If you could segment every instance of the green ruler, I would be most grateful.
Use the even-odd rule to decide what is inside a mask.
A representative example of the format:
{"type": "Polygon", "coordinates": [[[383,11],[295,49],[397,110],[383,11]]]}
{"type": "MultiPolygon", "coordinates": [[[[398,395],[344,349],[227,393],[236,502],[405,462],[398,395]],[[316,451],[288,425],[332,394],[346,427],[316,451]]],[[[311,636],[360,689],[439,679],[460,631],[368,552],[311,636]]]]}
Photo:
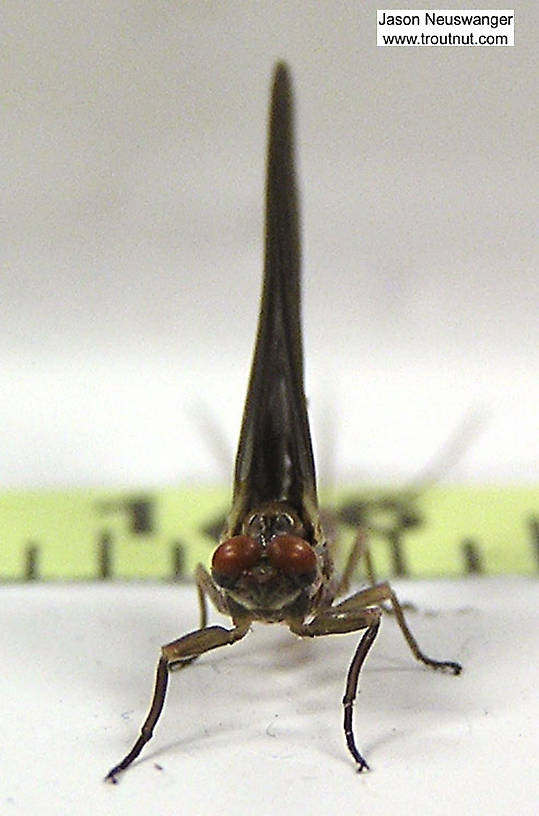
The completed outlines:
{"type": "MultiPolygon", "coordinates": [[[[198,561],[208,565],[229,501],[229,491],[204,487],[127,491],[118,490],[18,491],[0,494],[0,580],[180,580],[190,578],[198,561]]],[[[333,519],[344,545],[352,540],[358,522],[369,530],[375,570],[380,577],[408,576],[413,577],[457,576],[469,573],[498,574],[508,573],[533,575],[539,573],[539,487],[499,487],[433,486],[415,495],[394,489],[356,486],[331,491],[331,506],[335,507],[333,519]]]]}

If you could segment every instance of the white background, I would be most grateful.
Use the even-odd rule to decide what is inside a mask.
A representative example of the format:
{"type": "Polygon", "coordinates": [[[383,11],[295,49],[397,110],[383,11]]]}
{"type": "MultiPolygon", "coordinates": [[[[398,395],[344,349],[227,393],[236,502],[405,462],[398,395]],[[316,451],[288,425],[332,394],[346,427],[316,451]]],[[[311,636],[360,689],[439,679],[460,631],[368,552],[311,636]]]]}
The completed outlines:
{"type": "Polygon", "coordinates": [[[342,727],[342,700],[346,671],[359,637],[355,635],[300,641],[282,627],[258,627],[233,648],[216,651],[170,679],[167,703],[152,743],[115,787],[101,782],[105,773],[130,747],[148,707],[159,645],[197,625],[195,587],[4,587],[0,615],[3,651],[0,681],[2,724],[0,803],[2,814],[106,816],[191,815],[284,816],[342,814],[429,814],[441,816],[477,814],[535,816],[539,797],[537,716],[537,584],[531,580],[508,578],[398,584],[400,595],[421,608],[408,619],[423,648],[434,656],[461,660],[465,671],[458,677],[433,673],[413,660],[394,621],[386,619],[365,665],[355,711],[356,737],[372,768],[359,777],[347,752],[342,727]]]}
{"type": "Polygon", "coordinates": [[[322,476],[335,471],[338,478],[406,478],[418,472],[470,412],[479,411],[482,431],[451,472],[454,480],[536,481],[539,339],[537,312],[536,7],[532,1],[517,3],[515,49],[377,49],[375,5],[368,2],[173,2],[161,0],[32,2],[5,1],[2,13],[2,233],[0,237],[0,412],[2,431],[0,486],[165,484],[181,480],[222,481],[230,473],[252,351],[262,267],[264,156],[270,75],[275,59],[286,58],[292,68],[298,104],[298,142],[303,208],[307,388],[322,476]]]}

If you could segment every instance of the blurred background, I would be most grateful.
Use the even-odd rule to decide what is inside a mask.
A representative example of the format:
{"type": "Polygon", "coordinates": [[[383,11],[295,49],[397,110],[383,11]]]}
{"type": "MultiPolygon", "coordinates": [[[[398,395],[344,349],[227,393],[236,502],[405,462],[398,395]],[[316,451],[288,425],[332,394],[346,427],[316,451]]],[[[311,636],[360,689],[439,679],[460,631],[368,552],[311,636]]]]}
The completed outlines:
{"type": "Polygon", "coordinates": [[[222,483],[230,476],[254,341],[263,257],[263,197],[268,96],[273,63],[283,57],[291,65],[297,100],[297,139],[304,245],[304,313],[307,389],[321,477],[336,479],[406,480],[416,475],[471,416],[478,430],[446,477],[456,481],[529,483],[537,480],[539,360],[537,201],[537,3],[516,2],[515,48],[376,48],[376,3],[340,0],[201,3],[197,0],[123,0],[59,2],[4,0],[2,58],[0,294],[0,487],[165,485],[185,482],[222,483]]]}

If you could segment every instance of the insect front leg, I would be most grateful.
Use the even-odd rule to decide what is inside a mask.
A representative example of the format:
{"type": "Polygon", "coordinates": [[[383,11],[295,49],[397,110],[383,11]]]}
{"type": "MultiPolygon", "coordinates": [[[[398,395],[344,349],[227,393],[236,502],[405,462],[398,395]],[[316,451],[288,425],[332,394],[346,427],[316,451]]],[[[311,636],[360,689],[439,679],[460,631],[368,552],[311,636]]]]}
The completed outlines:
{"type": "Polygon", "coordinates": [[[216,586],[210,574],[203,565],[198,564],[195,571],[195,579],[199,598],[200,618],[200,629],[206,628],[207,622],[207,608],[206,599],[209,598],[216,610],[222,614],[229,616],[230,614],[224,595],[216,586]]]}
{"type": "MultiPolygon", "coordinates": [[[[208,571],[200,564],[198,564],[195,571],[195,577],[199,606],[199,614],[200,618],[199,629],[205,629],[207,626],[208,615],[207,604],[208,597],[218,611],[225,615],[229,615],[230,613],[223,596],[215,585],[208,571]]],[[[170,667],[171,670],[176,671],[184,668],[192,663],[200,655],[196,655],[188,659],[183,660],[179,663],[170,667]]]]}
{"type": "Polygon", "coordinates": [[[342,611],[339,607],[331,607],[320,614],[307,624],[298,624],[292,623],[290,627],[292,631],[301,636],[314,637],[335,634],[341,634],[366,629],[357,648],[349,668],[343,701],[344,711],[344,721],[343,725],[348,748],[358,766],[358,772],[369,768],[368,764],[356,746],[352,723],[353,705],[356,697],[360,671],[370,649],[377,635],[380,623],[381,609],[377,606],[366,608],[359,601],[356,609],[352,608],[342,611]]]}
{"type": "Polygon", "coordinates": [[[162,647],[162,652],[157,667],[153,697],[148,714],[141,728],[140,735],[131,749],[121,761],[109,771],[104,780],[116,783],[118,774],[126,769],[138,756],[143,748],[153,735],[153,731],[162,711],[165,699],[168,682],[168,675],[170,670],[183,667],[207,651],[226,645],[231,645],[245,636],[249,629],[250,619],[235,621],[235,625],[231,630],[218,626],[205,627],[194,631],[162,647]]]}
{"type": "MultiPolygon", "coordinates": [[[[197,590],[199,609],[199,629],[205,629],[207,626],[208,615],[207,602],[208,597],[216,609],[221,613],[226,615],[230,614],[225,600],[214,583],[210,575],[203,565],[198,564],[195,570],[195,579],[197,590]]],[[[183,660],[179,663],[169,667],[173,672],[184,668],[191,664],[200,655],[196,655],[188,659],[183,660]]]]}

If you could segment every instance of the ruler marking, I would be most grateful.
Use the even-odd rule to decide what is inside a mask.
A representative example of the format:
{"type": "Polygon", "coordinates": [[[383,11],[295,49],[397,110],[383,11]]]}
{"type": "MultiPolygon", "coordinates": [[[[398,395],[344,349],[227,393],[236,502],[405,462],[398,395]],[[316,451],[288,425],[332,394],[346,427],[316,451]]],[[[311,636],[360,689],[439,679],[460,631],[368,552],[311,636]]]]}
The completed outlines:
{"type": "Polygon", "coordinates": [[[126,508],[130,515],[130,530],[135,535],[150,535],[155,531],[154,514],[154,499],[149,497],[140,498],[134,499],[126,503],[126,508]]]}
{"type": "Polygon", "coordinates": [[[109,580],[112,576],[112,537],[110,533],[106,532],[101,534],[98,544],[98,576],[100,580],[109,580]]]}
{"type": "Polygon", "coordinates": [[[28,581],[33,581],[39,579],[38,559],[39,561],[39,546],[34,542],[30,542],[25,548],[24,571],[24,578],[28,581]]]}
{"type": "Polygon", "coordinates": [[[474,539],[464,539],[461,546],[465,565],[465,570],[467,574],[480,574],[485,572],[479,545],[474,539]]]}
{"type": "Polygon", "coordinates": [[[531,536],[531,542],[532,550],[537,568],[539,569],[539,517],[533,515],[528,521],[528,525],[531,536]]]}
{"type": "Polygon", "coordinates": [[[172,563],[172,570],[171,577],[173,581],[178,581],[185,578],[185,565],[186,561],[185,554],[185,545],[179,541],[173,543],[171,547],[172,563]]]}

